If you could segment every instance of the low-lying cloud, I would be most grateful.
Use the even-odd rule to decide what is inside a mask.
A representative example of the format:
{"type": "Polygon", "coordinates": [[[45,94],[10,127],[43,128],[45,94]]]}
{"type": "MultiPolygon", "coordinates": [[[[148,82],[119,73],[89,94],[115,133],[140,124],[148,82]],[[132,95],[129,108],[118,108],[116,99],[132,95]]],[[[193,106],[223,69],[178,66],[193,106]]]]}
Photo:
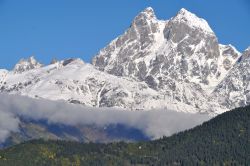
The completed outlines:
{"type": "Polygon", "coordinates": [[[8,136],[9,136],[10,132],[17,132],[18,130],[19,119],[15,117],[14,116],[13,114],[6,112],[0,110],[0,142],[4,141],[8,136]]]}
{"type": "Polygon", "coordinates": [[[22,96],[2,94],[0,94],[0,142],[2,142],[8,137],[11,132],[18,132],[19,121],[18,117],[22,116],[23,117],[30,118],[34,120],[42,120],[46,119],[49,123],[69,125],[89,125],[93,124],[99,126],[103,126],[113,124],[120,124],[138,129],[144,132],[145,134],[153,139],[174,134],[174,133],[188,129],[200,124],[212,118],[207,115],[184,113],[167,110],[136,111],[129,111],[112,108],[95,108],[78,105],[68,104],[62,101],[50,101],[42,99],[34,99],[22,96]]]}

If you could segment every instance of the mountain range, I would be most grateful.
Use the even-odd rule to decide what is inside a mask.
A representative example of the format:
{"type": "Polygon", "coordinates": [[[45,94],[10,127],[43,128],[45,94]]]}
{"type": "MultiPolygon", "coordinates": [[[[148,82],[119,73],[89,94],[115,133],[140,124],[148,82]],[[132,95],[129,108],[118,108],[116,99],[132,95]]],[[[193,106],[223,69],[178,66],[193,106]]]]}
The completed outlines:
{"type": "Polygon", "coordinates": [[[205,20],[186,10],[182,9],[173,17],[168,20],[158,20],[152,8],[148,7],[136,16],[131,25],[123,34],[112,41],[96,55],[93,58],[91,64],[85,63],[80,59],[74,58],[58,61],[53,60],[50,65],[44,65],[40,63],[33,57],[20,60],[11,71],[0,69],[0,92],[23,95],[35,98],[40,98],[52,100],[62,100],[74,104],[79,104],[94,107],[113,107],[131,110],[170,109],[174,111],[196,113],[207,113],[213,115],[219,114],[231,109],[242,106],[248,105],[250,101],[249,71],[250,61],[250,48],[241,53],[231,45],[224,45],[220,44],[214,32],[205,20]]]}

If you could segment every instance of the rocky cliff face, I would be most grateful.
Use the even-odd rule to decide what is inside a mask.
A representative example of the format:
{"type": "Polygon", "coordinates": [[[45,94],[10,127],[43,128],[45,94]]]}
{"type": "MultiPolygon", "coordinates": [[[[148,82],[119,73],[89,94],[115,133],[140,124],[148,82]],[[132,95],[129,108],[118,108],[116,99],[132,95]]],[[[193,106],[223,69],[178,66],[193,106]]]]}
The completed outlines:
{"type": "Polygon", "coordinates": [[[39,63],[33,56],[27,59],[21,59],[15,66],[13,70],[16,73],[20,73],[30,70],[39,68],[43,66],[41,63],[39,63]]]}
{"type": "Polygon", "coordinates": [[[225,76],[224,70],[230,70],[234,62],[239,58],[240,54],[231,46],[220,46],[218,42],[217,38],[205,20],[199,18],[195,15],[184,9],[181,9],[175,17],[165,21],[157,20],[152,8],[147,8],[135,18],[130,28],[122,35],[113,41],[106,47],[93,59],[93,63],[99,70],[106,71],[111,74],[119,76],[126,76],[134,78],[138,80],[147,82],[151,87],[156,89],[158,88],[162,89],[162,80],[184,81],[185,80],[194,82],[209,88],[211,82],[217,81],[217,82],[225,76]],[[232,61],[225,60],[227,57],[235,60],[232,61]],[[228,49],[227,53],[225,49],[228,49]]]}
{"type": "Polygon", "coordinates": [[[214,90],[216,86],[225,76],[241,55],[232,45],[225,46],[219,44],[216,36],[205,20],[200,18],[186,10],[182,9],[178,12],[176,16],[167,21],[158,20],[155,15],[152,8],[147,8],[135,18],[130,28],[122,35],[113,41],[106,47],[100,51],[98,55],[93,60],[93,64],[99,70],[108,72],[113,75],[122,76],[126,76],[146,83],[151,88],[162,92],[170,98],[196,107],[207,100],[209,94],[214,90]]]}
{"type": "Polygon", "coordinates": [[[239,61],[228,74],[224,80],[219,84],[212,94],[211,97],[216,98],[221,105],[225,106],[230,109],[231,108],[239,107],[249,105],[250,103],[250,84],[249,86],[250,78],[250,48],[248,48],[242,55],[241,59],[239,61]]]}
{"type": "Polygon", "coordinates": [[[15,67],[13,71],[0,70],[0,87],[2,92],[14,93],[33,97],[50,99],[55,100],[65,100],[71,103],[80,104],[96,107],[116,107],[134,110],[149,109],[157,108],[164,109],[172,109],[178,111],[219,113],[231,108],[248,104],[250,97],[248,97],[248,60],[249,49],[242,55],[233,46],[219,44],[216,36],[205,20],[186,10],[182,9],[173,17],[168,20],[158,20],[152,8],[147,8],[136,16],[128,30],[100,51],[92,60],[93,65],[87,64],[79,59],[69,59],[62,61],[56,61],[47,66],[43,66],[33,58],[20,61],[15,67]]]}

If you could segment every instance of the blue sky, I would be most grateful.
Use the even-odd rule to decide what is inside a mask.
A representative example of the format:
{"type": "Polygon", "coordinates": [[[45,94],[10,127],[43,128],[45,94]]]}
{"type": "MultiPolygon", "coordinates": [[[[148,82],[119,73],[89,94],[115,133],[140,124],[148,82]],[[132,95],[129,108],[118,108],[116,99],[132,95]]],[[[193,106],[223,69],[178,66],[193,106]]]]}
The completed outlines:
{"type": "Polygon", "coordinates": [[[153,7],[158,18],[161,19],[168,19],[173,16],[183,7],[203,18],[207,20],[219,39],[220,43],[227,44],[232,43],[238,50],[242,51],[250,45],[250,0],[104,0],[10,0],[0,0],[0,68],[4,68],[11,69],[20,58],[26,58],[33,55],[40,61],[45,64],[49,63],[52,58],[63,59],[71,57],[80,57],[85,61],[89,62],[96,53],[113,39],[124,32],[129,26],[134,17],[142,10],[149,6],[153,7]]]}

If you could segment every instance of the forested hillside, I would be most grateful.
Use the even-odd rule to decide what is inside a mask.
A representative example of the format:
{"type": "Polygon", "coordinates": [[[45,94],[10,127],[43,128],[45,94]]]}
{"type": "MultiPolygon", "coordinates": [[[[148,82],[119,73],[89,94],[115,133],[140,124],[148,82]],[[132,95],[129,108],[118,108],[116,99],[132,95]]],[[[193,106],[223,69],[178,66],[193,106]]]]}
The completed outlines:
{"type": "Polygon", "coordinates": [[[82,144],[74,142],[54,141],[49,141],[37,140],[17,145],[1,151],[0,154],[0,165],[24,165],[28,166],[39,165],[94,165],[98,166],[103,165],[183,165],[246,165],[250,164],[250,106],[243,108],[239,108],[229,112],[222,114],[198,127],[175,135],[171,137],[161,139],[149,142],[127,143],[95,144],[91,143],[87,144],[82,144]]]}

